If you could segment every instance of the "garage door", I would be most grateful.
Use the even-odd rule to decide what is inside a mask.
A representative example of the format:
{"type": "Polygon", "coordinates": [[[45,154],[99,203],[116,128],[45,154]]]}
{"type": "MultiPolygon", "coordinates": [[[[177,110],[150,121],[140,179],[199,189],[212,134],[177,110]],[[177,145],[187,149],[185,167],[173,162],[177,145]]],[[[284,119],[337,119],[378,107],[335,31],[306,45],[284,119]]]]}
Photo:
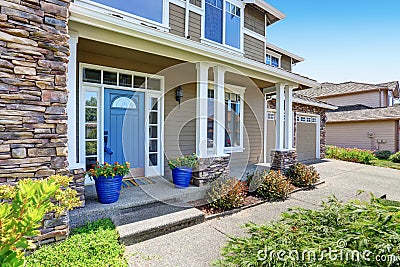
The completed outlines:
{"type": "Polygon", "coordinates": [[[296,119],[297,121],[297,131],[296,146],[298,158],[299,161],[311,160],[316,158],[317,134],[317,118],[315,117],[298,115],[296,119]]]}

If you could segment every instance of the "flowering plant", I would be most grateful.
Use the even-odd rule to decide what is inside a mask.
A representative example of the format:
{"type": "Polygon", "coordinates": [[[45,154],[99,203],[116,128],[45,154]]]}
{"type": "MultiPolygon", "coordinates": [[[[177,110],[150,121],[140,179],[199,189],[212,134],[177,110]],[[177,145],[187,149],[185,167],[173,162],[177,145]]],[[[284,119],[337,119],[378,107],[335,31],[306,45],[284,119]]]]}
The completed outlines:
{"type": "Polygon", "coordinates": [[[101,176],[103,176],[109,178],[113,178],[116,176],[124,176],[129,173],[130,169],[130,163],[128,162],[123,163],[125,164],[119,164],[118,162],[114,162],[114,164],[110,164],[106,162],[103,164],[101,164],[97,161],[89,171],[87,172],[90,177],[97,178],[101,176]]]}
{"type": "Polygon", "coordinates": [[[188,155],[179,157],[172,159],[168,162],[168,164],[171,169],[172,170],[178,167],[182,167],[195,168],[198,166],[198,159],[197,155],[193,154],[194,155],[188,155]]]}

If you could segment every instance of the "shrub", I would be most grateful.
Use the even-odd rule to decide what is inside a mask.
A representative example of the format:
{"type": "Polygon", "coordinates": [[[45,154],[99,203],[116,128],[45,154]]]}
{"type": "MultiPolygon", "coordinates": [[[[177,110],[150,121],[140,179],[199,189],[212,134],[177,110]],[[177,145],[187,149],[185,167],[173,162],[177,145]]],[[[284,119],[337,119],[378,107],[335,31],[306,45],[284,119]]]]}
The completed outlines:
{"type": "Polygon", "coordinates": [[[49,267],[60,266],[64,267],[93,266],[124,267],[128,265],[125,258],[123,257],[124,251],[124,246],[119,243],[118,238],[118,234],[113,224],[110,219],[105,219],[87,224],[83,227],[73,230],[71,236],[61,243],[46,245],[37,250],[31,255],[27,257],[27,267],[49,267]]]}
{"type": "Polygon", "coordinates": [[[330,158],[357,163],[370,164],[372,160],[376,159],[372,151],[355,148],[341,148],[334,146],[328,146],[326,150],[326,155],[329,159],[330,158]]]}
{"type": "Polygon", "coordinates": [[[262,225],[246,224],[249,234],[243,237],[231,237],[226,246],[222,251],[223,258],[213,264],[217,266],[301,266],[321,267],[342,266],[399,266],[399,262],[380,261],[379,255],[387,256],[394,255],[393,260],[399,257],[400,235],[400,209],[393,206],[384,206],[374,199],[369,202],[363,202],[356,200],[344,204],[332,197],[328,202],[323,202],[322,209],[312,210],[298,208],[281,215],[281,220],[262,225]],[[355,252],[359,252],[358,258],[355,252]]]}
{"type": "Polygon", "coordinates": [[[33,241],[28,238],[40,235],[39,226],[45,214],[49,212],[54,212],[58,215],[79,205],[79,199],[76,197],[77,191],[67,188],[72,178],[56,175],[44,180],[37,180],[25,179],[19,180],[16,186],[5,185],[0,187],[0,200],[6,200],[0,203],[0,266],[24,266],[24,249],[34,249],[33,241]]]}
{"type": "Polygon", "coordinates": [[[208,201],[210,206],[218,209],[227,210],[239,207],[243,205],[246,197],[248,188],[245,182],[240,181],[235,178],[221,178],[212,183],[212,185],[208,193],[208,201]]]}
{"type": "Polygon", "coordinates": [[[392,154],[391,151],[387,150],[379,150],[381,151],[376,151],[374,152],[374,156],[379,159],[385,160],[389,159],[389,158],[391,155],[392,154]]]}
{"type": "Polygon", "coordinates": [[[400,152],[398,152],[394,154],[389,157],[389,160],[395,163],[400,163],[400,152]]]}
{"type": "Polygon", "coordinates": [[[286,175],[290,180],[292,184],[298,187],[302,187],[314,185],[320,178],[320,176],[313,166],[308,166],[304,164],[300,163],[298,163],[291,166],[290,167],[286,173],[286,175]]]}
{"type": "Polygon", "coordinates": [[[288,196],[290,187],[290,183],[286,177],[279,171],[272,171],[264,170],[262,171],[257,171],[252,175],[248,177],[248,182],[250,187],[250,191],[265,199],[270,200],[279,200],[286,199],[288,196]]]}

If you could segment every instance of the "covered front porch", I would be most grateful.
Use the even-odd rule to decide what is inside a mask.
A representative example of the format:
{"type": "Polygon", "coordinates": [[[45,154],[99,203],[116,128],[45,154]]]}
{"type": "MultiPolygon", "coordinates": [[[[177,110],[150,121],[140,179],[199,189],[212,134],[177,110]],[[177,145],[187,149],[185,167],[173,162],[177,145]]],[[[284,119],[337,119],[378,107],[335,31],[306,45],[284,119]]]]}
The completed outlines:
{"type": "MultiPolygon", "coordinates": [[[[168,180],[172,176],[166,163],[174,156],[197,154],[202,160],[201,173],[197,174],[201,180],[213,180],[222,174],[242,178],[258,164],[266,162],[266,94],[277,94],[277,108],[276,147],[272,165],[278,169],[286,167],[281,162],[287,162],[287,154],[295,161],[295,151],[293,147],[293,131],[292,92],[302,85],[269,75],[260,75],[242,68],[238,69],[226,62],[211,61],[210,58],[184,54],[173,58],[178,52],[171,53],[171,57],[166,56],[149,43],[149,51],[143,51],[143,47],[127,47],[116,39],[110,39],[103,29],[104,41],[99,41],[86,26],[72,24],[72,29],[84,29],[76,32],[75,38],[70,39],[71,54],[69,63],[68,140],[69,150],[68,159],[71,171],[76,173],[79,168],[85,170],[97,160],[101,162],[113,162],[114,158],[107,154],[108,149],[115,153],[119,147],[112,147],[115,136],[107,126],[107,119],[112,126],[113,119],[106,114],[115,107],[128,109],[144,108],[131,116],[128,122],[139,120],[141,124],[133,124],[138,137],[134,143],[121,140],[122,154],[125,161],[131,151],[135,151],[131,176],[138,177],[164,177],[168,180]],[[128,98],[126,102],[112,102],[113,93],[128,98]],[[95,110],[95,116],[87,113],[95,110]],[[92,103],[92,96],[97,100],[92,103]],[[130,104],[129,99],[136,101],[130,104]],[[107,101],[107,93],[110,97],[107,101]]],[[[137,39],[129,36],[133,45],[137,39]]],[[[83,185],[81,178],[77,186],[83,185]]],[[[85,183],[90,185],[90,180],[86,179],[85,183]]],[[[122,125],[127,123],[125,118],[122,125]]]]}

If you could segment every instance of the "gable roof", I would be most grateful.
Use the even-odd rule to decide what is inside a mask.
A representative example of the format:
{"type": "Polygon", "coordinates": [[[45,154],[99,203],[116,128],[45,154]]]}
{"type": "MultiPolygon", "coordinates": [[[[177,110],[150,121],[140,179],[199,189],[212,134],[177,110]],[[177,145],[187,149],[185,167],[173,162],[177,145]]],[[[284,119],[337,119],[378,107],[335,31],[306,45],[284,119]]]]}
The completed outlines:
{"type": "Polygon", "coordinates": [[[338,122],[357,121],[361,121],[384,120],[400,120],[400,106],[394,106],[392,107],[381,108],[367,109],[357,110],[337,112],[327,112],[326,114],[327,118],[327,122],[338,122]]]}
{"type": "Polygon", "coordinates": [[[302,90],[302,94],[312,97],[323,97],[340,95],[366,91],[377,90],[389,90],[394,92],[394,96],[397,97],[399,96],[399,82],[397,81],[390,82],[378,84],[371,84],[354,82],[350,81],[351,82],[346,82],[337,84],[333,83],[322,83],[320,87],[315,87],[310,89],[302,90]]]}

